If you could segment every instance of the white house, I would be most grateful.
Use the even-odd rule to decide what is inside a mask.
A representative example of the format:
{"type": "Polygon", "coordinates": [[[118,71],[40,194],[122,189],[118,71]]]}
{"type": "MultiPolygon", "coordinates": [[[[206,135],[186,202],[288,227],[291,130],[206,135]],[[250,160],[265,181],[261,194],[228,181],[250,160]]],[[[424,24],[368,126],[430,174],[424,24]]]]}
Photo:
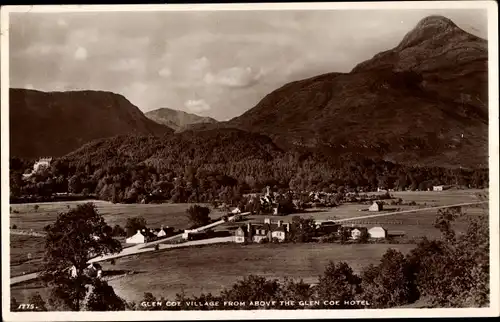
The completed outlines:
{"type": "Polygon", "coordinates": [[[230,212],[233,214],[240,214],[241,212],[240,208],[238,207],[237,207],[230,212]]]}
{"type": "Polygon", "coordinates": [[[167,235],[167,232],[169,229],[168,225],[167,227],[163,227],[163,225],[158,233],[157,232],[157,237],[163,237],[167,235]]]}
{"type": "Polygon", "coordinates": [[[384,208],[383,207],[382,203],[378,202],[374,202],[369,208],[368,210],[373,212],[380,211],[384,208]]]}
{"type": "Polygon", "coordinates": [[[444,186],[443,185],[439,185],[437,186],[433,186],[433,191],[442,191],[444,190],[444,186]]]}
{"type": "Polygon", "coordinates": [[[377,226],[370,228],[368,231],[370,238],[386,238],[387,236],[387,230],[382,227],[378,226],[377,226]]]}
{"type": "Polygon", "coordinates": [[[134,235],[126,239],[126,243],[133,244],[145,243],[147,240],[146,236],[139,230],[136,231],[138,232],[134,235]]]}
{"type": "Polygon", "coordinates": [[[355,240],[359,239],[363,232],[364,230],[365,232],[367,231],[365,227],[359,227],[351,229],[351,238],[355,240]]]}

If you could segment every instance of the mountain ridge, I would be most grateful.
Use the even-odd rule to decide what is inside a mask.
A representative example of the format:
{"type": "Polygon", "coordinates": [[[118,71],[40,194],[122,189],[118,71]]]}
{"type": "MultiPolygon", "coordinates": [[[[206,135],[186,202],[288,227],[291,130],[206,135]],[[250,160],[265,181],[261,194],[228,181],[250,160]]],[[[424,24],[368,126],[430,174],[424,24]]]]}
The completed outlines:
{"type": "Polygon", "coordinates": [[[56,157],[64,155],[76,149],[85,143],[96,139],[129,133],[162,135],[173,131],[146,118],[142,112],[122,95],[106,91],[95,91],[89,90],[57,92],[45,92],[36,90],[16,88],[11,88],[9,92],[10,136],[10,152],[12,156],[32,158],[43,156],[49,156],[56,157]]]}
{"type": "Polygon", "coordinates": [[[299,145],[329,149],[333,155],[352,151],[384,158],[389,161],[408,163],[419,165],[445,164],[449,166],[480,167],[487,165],[488,151],[487,147],[488,123],[487,96],[487,42],[460,29],[448,18],[432,16],[423,19],[407,33],[399,45],[355,66],[350,73],[329,73],[289,83],[268,94],[254,107],[223,125],[268,135],[283,145],[299,145]]]}
{"type": "Polygon", "coordinates": [[[207,123],[211,124],[213,123],[217,123],[218,121],[210,117],[205,117],[179,110],[172,109],[168,108],[160,108],[155,110],[149,111],[145,113],[145,116],[154,121],[160,124],[162,124],[171,128],[176,132],[189,129],[194,124],[207,123]]]}

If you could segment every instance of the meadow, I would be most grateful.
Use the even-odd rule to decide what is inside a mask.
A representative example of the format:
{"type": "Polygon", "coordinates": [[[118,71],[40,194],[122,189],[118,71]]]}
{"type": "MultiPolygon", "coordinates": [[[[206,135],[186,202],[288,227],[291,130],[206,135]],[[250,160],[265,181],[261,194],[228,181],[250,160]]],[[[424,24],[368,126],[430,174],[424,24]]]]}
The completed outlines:
{"type": "MultiPolygon", "coordinates": [[[[149,227],[158,228],[162,225],[174,227],[177,229],[185,229],[189,227],[189,222],[185,211],[193,204],[172,204],[168,203],[162,204],[114,204],[110,202],[95,200],[89,201],[79,201],[57,202],[30,204],[15,204],[11,205],[12,210],[10,214],[10,226],[16,225],[18,229],[40,231],[48,224],[53,223],[56,219],[58,214],[69,210],[84,202],[93,202],[96,206],[97,210],[104,218],[107,224],[111,226],[118,224],[124,227],[128,218],[140,216],[144,217],[149,227]],[[35,210],[35,205],[39,206],[35,210]]],[[[221,217],[222,213],[216,210],[212,210],[211,217],[215,219],[221,217]]]]}
{"type": "Polygon", "coordinates": [[[101,263],[105,270],[114,270],[135,271],[135,274],[122,277],[109,282],[113,287],[116,293],[129,301],[140,301],[146,291],[158,297],[174,298],[176,293],[184,292],[188,295],[211,292],[217,295],[224,287],[229,287],[246,275],[253,274],[282,280],[286,277],[303,280],[310,283],[316,283],[329,261],[346,261],[358,273],[367,265],[377,263],[388,248],[395,248],[407,254],[415,245],[402,244],[398,245],[382,244],[360,244],[354,245],[320,244],[313,243],[309,244],[268,244],[264,245],[254,244],[247,245],[231,244],[224,244],[157,251],[117,259],[115,265],[107,263],[101,263]]]}
{"type": "Polygon", "coordinates": [[[37,237],[22,235],[18,235],[10,234],[10,268],[11,276],[15,276],[23,274],[23,272],[27,274],[38,271],[41,267],[44,250],[45,239],[42,237],[37,237]]]}

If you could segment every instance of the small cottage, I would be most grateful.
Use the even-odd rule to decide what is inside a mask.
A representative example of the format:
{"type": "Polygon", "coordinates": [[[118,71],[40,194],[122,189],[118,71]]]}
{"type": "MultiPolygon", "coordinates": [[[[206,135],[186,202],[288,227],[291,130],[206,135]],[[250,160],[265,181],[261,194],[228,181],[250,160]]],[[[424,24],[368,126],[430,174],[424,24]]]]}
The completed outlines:
{"type": "Polygon", "coordinates": [[[378,239],[381,238],[386,238],[387,236],[387,230],[382,227],[378,226],[377,226],[370,228],[368,231],[369,237],[372,238],[378,239]]]}
{"type": "Polygon", "coordinates": [[[135,244],[145,243],[151,240],[152,238],[152,233],[144,229],[141,231],[142,230],[137,230],[137,233],[134,235],[126,239],[126,243],[135,244]]]}
{"type": "Polygon", "coordinates": [[[364,232],[367,232],[367,228],[365,227],[355,227],[350,230],[351,236],[351,238],[355,240],[359,239],[364,232]]]}
{"type": "Polygon", "coordinates": [[[373,203],[369,208],[368,210],[372,212],[375,212],[383,210],[383,204],[381,202],[375,201],[377,202],[373,202],[373,203]]]}

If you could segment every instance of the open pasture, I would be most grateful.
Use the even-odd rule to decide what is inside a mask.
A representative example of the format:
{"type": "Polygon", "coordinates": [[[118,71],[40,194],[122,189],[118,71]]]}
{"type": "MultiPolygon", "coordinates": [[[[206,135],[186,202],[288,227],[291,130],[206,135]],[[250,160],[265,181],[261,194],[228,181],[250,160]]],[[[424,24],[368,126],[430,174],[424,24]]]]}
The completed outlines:
{"type": "Polygon", "coordinates": [[[42,263],[42,259],[44,251],[45,239],[42,237],[36,237],[24,235],[16,235],[10,234],[10,272],[11,276],[15,276],[23,274],[23,272],[27,274],[40,270],[42,263]]]}
{"type": "Polygon", "coordinates": [[[115,270],[136,271],[135,275],[130,275],[110,281],[116,293],[120,296],[130,301],[138,301],[142,299],[144,292],[150,292],[157,297],[163,297],[174,299],[176,293],[184,292],[189,296],[193,294],[199,295],[203,292],[217,294],[224,288],[230,287],[244,276],[252,274],[271,278],[282,279],[286,277],[303,280],[310,283],[316,283],[319,275],[323,273],[325,268],[329,261],[345,261],[358,273],[367,265],[377,263],[388,248],[395,248],[407,254],[415,245],[402,244],[398,245],[382,244],[358,244],[354,245],[322,244],[268,244],[264,245],[254,244],[247,245],[231,244],[226,244],[159,251],[126,257],[117,259],[115,265],[102,262],[104,270],[115,270]]]}
{"type": "MultiPolygon", "coordinates": [[[[189,222],[185,211],[193,204],[115,204],[108,202],[95,200],[91,200],[96,206],[98,211],[104,218],[107,224],[111,226],[118,224],[124,227],[128,218],[140,216],[144,217],[149,227],[171,226],[177,229],[183,229],[188,228],[189,222]]],[[[56,220],[58,213],[65,212],[84,202],[80,201],[72,201],[68,202],[60,202],[29,204],[15,204],[11,205],[12,211],[10,215],[10,226],[17,225],[18,229],[40,231],[48,224],[52,223],[56,220]],[[39,207],[35,211],[35,204],[39,207]]],[[[212,218],[219,218],[222,214],[221,212],[212,210],[211,215],[212,218]]]]}

